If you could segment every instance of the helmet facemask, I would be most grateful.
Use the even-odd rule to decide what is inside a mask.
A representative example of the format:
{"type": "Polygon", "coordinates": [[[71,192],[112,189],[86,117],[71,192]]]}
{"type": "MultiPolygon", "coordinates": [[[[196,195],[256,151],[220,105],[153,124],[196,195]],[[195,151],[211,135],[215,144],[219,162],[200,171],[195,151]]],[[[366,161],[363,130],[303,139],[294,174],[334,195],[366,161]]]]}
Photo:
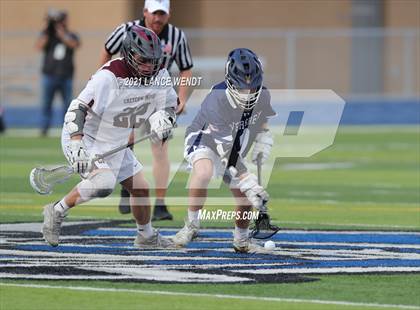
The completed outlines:
{"type": "Polygon", "coordinates": [[[143,57],[137,52],[133,48],[127,53],[126,60],[131,69],[136,76],[147,78],[152,78],[159,72],[162,62],[162,58],[147,58],[143,57]]]}
{"type": "Polygon", "coordinates": [[[260,96],[262,85],[259,88],[255,89],[240,89],[235,86],[229,79],[230,78],[226,78],[227,89],[229,94],[237,105],[241,108],[245,110],[249,110],[253,109],[260,96]]]}

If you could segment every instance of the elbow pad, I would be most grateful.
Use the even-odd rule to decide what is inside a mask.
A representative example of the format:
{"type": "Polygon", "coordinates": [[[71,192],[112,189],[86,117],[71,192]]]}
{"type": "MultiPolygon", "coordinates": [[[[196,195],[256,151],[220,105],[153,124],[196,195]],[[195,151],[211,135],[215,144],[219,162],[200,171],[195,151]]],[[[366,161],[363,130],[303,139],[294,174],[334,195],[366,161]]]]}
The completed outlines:
{"type": "Polygon", "coordinates": [[[83,135],[83,129],[88,108],[86,106],[83,102],[78,99],[73,99],[70,105],[64,119],[65,124],[64,124],[71,137],[78,135],[83,135]]]}

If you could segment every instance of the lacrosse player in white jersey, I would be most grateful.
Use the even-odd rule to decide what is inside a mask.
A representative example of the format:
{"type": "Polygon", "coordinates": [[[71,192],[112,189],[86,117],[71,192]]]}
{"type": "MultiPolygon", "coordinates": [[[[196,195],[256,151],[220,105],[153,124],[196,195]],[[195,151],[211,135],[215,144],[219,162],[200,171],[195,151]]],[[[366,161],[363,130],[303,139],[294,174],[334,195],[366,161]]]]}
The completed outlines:
{"type": "MultiPolygon", "coordinates": [[[[108,38],[101,53],[100,60],[101,65],[107,62],[116,54],[121,50],[122,42],[126,32],[134,25],[142,26],[152,30],[157,34],[162,44],[163,56],[162,66],[170,71],[175,63],[179,70],[179,78],[186,79],[191,78],[193,63],[187,38],[184,32],[179,28],[169,23],[171,13],[169,0],[146,0],[144,3],[143,18],[139,20],[135,20],[124,23],[117,27],[108,38]]],[[[156,198],[153,212],[152,221],[168,220],[172,220],[173,216],[168,209],[165,200],[170,172],[170,164],[168,152],[169,144],[169,140],[163,144],[151,143],[151,149],[153,157],[152,167],[155,189],[154,188],[156,198]]],[[[179,100],[176,113],[178,115],[183,112],[188,96],[188,86],[180,84],[178,88],[178,94],[179,100]]],[[[119,205],[119,212],[123,214],[130,214],[130,207],[127,202],[129,194],[123,187],[121,193],[121,199],[119,205]]]]}
{"type": "Polygon", "coordinates": [[[158,231],[152,228],[148,184],[143,175],[141,163],[136,159],[133,151],[128,148],[96,162],[91,161],[96,154],[102,154],[126,143],[133,127],[137,128],[147,121],[150,126],[150,132],[154,141],[164,141],[169,137],[175,124],[177,101],[177,95],[170,82],[169,75],[166,69],[161,69],[162,51],[159,39],[153,31],[140,26],[133,26],[126,34],[121,51],[122,57],[108,62],[94,74],[78,97],[72,101],[66,115],[62,133],[62,146],[64,154],[74,170],[82,176],[83,180],[58,202],[49,204],[44,207],[44,222],[42,228],[43,237],[51,245],[56,247],[59,243],[60,227],[70,208],[95,198],[105,197],[111,194],[117,182],[127,189],[130,194],[131,209],[137,225],[138,233],[133,245],[140,248],[167,247],[171,245],[171,241],[161,236],[158,231]],[[153,80],[168,81],[170,83],[157,85],[152,83],[153,80]]]}

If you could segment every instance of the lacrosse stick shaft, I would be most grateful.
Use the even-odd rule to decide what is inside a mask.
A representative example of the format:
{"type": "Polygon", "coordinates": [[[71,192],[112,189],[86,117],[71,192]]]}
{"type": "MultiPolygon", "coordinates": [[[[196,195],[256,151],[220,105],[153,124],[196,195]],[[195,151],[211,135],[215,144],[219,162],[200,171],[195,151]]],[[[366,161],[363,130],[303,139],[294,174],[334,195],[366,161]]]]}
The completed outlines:
{"type": "MultiPolygon", "coordinates": [[[[258,183],[261,187],[262,185],[262,163],[263,153],[259,153],[256,160],[257,162],[257,175],[258,183]]],[[[265,201],[264,200],[263,205],[260,211],[262,213],[267,213],[267,211],[266,206],[265,208],[267,202],[265,201]]]]}
{"type": "MultiPolygon", "coordinates": [[[[120,151],[124,149],[129,148],[139,143],[151,138],[154,134],[155,133],[150,133],[132,142],[118,147],[102,154],[98,155],[97,154],[93,160],[93,162],[100,159],[103,159],[120,151]]],[[[176,124],[175,124],[172,129],[177,127],[176,124]]]]}
{"type": "MultiPolygon", "coordinates": [[[[51,194],[54,185],[67,181],[75,172],[71,165],[63,165],[52,169],[48,169],[40,167],[33,169],[30,174],[30,183],[33,189],[40,194],[51,194]]],[[[120,146],[102,154],[96,155],[92,160],[92,164],[98,160],[103,159],[116,153],[120,151],[150,138],[152,134],[149,134],[145,136],[138,139],[133,142],[120,146]]]]}
{"type": "MultiPolygon", "coordinates": [[[[263,201],[263,204],[260,210],[259,215],[257,220],[255,220],[255,225],[254,229],[251,233],[252,238],[259,239],[267,239],[271,237],[277,233],[279,229],[278,227],[271,224],[266,204],[267,204],[267,201],[263,201]],[[265,232],[261,232],[262,229],[265,232]]],[[[262,186],[262,162],[263,154],[259,153],[256,160],[257,166],[257,170],[258,184],[262,186]]]]}
{"type": "Polygon", "coordinates": [[[139,143],[148,139],[152,136],[152,133],[149,134],[138,139],[130,143],[128,143],[124,145],[122,145],[111,150],[102,154],[96,155],[94,159],[93,158],[93,162],[100,159],[103,159],[120,151],[124,149],[129,148],[139,143]]]}
{"type": "Polygon", "coordinates": [[[259,153],[257,156],[257,172],[258,184],[261,185],[262,183],[262,161],[263,153],[259,153]]]}

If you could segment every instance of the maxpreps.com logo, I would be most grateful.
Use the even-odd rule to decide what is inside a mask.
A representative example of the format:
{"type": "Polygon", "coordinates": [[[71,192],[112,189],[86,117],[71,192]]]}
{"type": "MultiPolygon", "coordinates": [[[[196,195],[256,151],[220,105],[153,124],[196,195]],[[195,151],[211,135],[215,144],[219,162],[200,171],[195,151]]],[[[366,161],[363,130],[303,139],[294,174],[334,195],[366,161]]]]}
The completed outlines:
{"type": "Polygon", "coordinates": [[[218,209],[213,211],[204,209],[200,209],[202,210],[199,210],[199,216],[198,216],[201,221],[219,221],[242,220],[257,220],[259,215],[259,211],[241,211],[243,212],[236,211],[228,211],[220,209],[218,209]]]}
{"type": "MultiPolygon", "coordinates": [[[[60,247],[53,248],[43,241],[39,232],[41,223],[0,224],[0,274],[0,278],[41,279],[84,279],[109,280],[152,281],[186,283],[288,282],[307,281],[314,280],[307,275],[318,274],[402,272],[420,272],[420,232],[387,232],[313,231],[280,231],[273,239],[277,248],[270,254],[235,254],[231,246],[232,238],[232,230],[215,229],[201,230],[198,239],[190,243],[186,249],[161,249],[141,250],[133,247],[135,229],[117,227],[116,222],[104,222],[68,222],[64,224],[60,247]]],[[[176,229],[166,229],[160,232],[165,235],[172,235],[176,233],[176,229]]]]}

